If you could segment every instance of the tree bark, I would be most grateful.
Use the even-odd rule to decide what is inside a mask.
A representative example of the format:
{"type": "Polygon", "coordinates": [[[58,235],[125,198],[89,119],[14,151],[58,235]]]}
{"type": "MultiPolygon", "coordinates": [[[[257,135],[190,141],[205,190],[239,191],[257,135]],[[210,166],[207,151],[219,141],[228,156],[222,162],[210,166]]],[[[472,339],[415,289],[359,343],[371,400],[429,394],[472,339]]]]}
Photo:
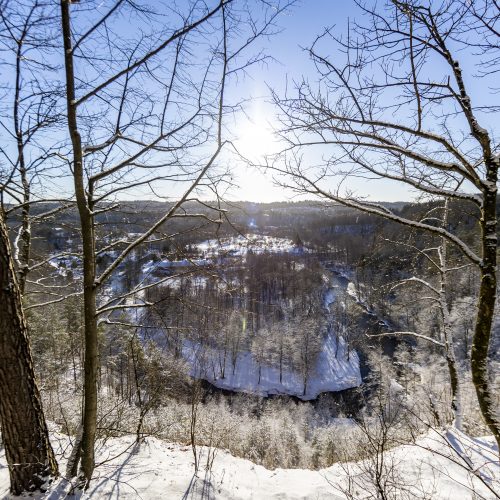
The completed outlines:
{"type": "Polygon", "coordinates": [[[497,220],[496,213],[498,165],[500,158],[496,158],[487,163],[487,178],[489,189],[484,193],[482,215],[480,223],[482,235],[481,239],[482,251],[482,261],[480,267],[480,286],[478,302],[478,311],[471,351],[471,364],[472,378],[476,391],[479,404],[484,420],[495,438],[500,450],[500,424],[496,406],[493,399],[488,374],[488,353],[496,301],[497,281],[496,275],[497,261],[497,220]]]}
{"type": "Polygon", "coordinates": [[[0,212],[0,395],[0,419],[4,444],[9,470],[12,494],[18,495],[25,491],[44,490],[44,486],[58,474],[58,466],[49,439],[48,430],[43,413],[40,395],[36,382],[27,328],[24,315],[18,283],[13,265],[13,258],[3,214],[0,212]]]}

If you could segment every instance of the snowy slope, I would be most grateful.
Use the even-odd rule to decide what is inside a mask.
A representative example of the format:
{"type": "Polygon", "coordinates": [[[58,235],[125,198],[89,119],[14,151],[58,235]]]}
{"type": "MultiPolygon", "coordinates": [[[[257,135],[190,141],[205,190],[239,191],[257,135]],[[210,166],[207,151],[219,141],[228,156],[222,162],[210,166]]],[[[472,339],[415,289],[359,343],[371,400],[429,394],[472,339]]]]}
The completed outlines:
{"type": "MultiPolygon", "coordinates": [[[[209,348],[188,340],[184,340],[182,353],[190,368],[190,375],[205,380],[222,389],[256,394],[264,396],[281,394],[296,396],[304,400],[316,399],[322,392],[336,392],[360,386],[362,382],[359,366],[359,358],[354,350],[347,351],[347,345],[342,337],[329,332],[324,339],[322,347],[314,367],[309,371],[305,392],[303,375],[289,368],[282,369],[281,383],[279,367],[258,363],[251,352],[246,351],[238,353],[234,367],[230,355],[214,348],[209,348]]],[[[292,241],[287,239],[255,234],[204,241],[196,246],[205,258],[194,261],[177,261],[173,262],[165,260],[154,263],[150,261],[144,264],[142,271],[146,274],[154,269],[195,265],[205,265],[209,262],[208,257],[212,258],[224,254],[244,258],[249,251],[256,253],[291,253],[307,251],[294,245],[292,241]]],[[[336,298],[337,292],[334,288],[328,288],[324,295],[324,305],[326,314],[336,298]]],[[[171,288],[179,287],[183,278],[173,277],[167,281],[171,288]]],[[[207,276],[191,276],[190,279],[203,287],[207,276]]],[[[325,284],[330,278],[325,274],[325,284]]]]}
{"type": "MultiPolygon", "coordinates": [[[[356,499],[375,498],[372,484],[363,472],[363,463],[340,464],[318,471],[295,469],[268,470],[247,460],[237,458],[217,449],[212,471],[205,471],[207,448],[202,449],[201,467],[198,476],[194,474],[191,447],[171,444],[150,437],[138,447],[134,445],[134,438],[130,436],[111,440],[97,450],[97,462],[107,462],[97,467],[90,489],[80,498],[105,499],[173,500],[207,498],[218,500],[326,499],[333,500],[348,498],[341,492],[348,487],[348,471],[355,483],[352,493],[356,499]]],[[[466,462],[450,448],[449,443],[461,448],[466,457],[494,490],[500,490],[500,468],[490,438],[472,439],[455,431],[448,431],[448,440],[434,431],[417,441],[416,445],[401,446],[385,454],[386,463],[395,464],[395,472],[409,495],[400,498],[423,498],[424,493],[434,500],[459,500],[496,498],[493,492],[463,466],[466,462]]],[[[0,499],[8,498],[8,474],[2,449],[0,456],[0,499]]],[[[56,500],[65,498],[69,488],[68,482],[63,479],[41,498],[56,500]]],[[[53,439],[57,452],[67,448],[67,438],[57,434],[53,439]]],[[[64,470],[64,459],[60,459],[61,469],[64,470]]]]}
{"type": "MultiPolygon", "coordinates": [[[[304,400],[314,400],[323,392],[336,392],[360,386],[362,382],[357,353],[352,349],[348,352],[346,343],[342,336],[337,336],[330,330],[324,339],[323,344],[315,365],[308,375],[306,387],[304,392],[304,379],[302,374],[290,369],[283,369],[280,383],[280,371],[278,367],[264,364],[260,367],[252,353],[247,351],[238,353],[234,367],[229,352],[225,356],[222,350],[203,348],[199,344],[184,340],[182,354],[190,366],[190,375],[199,378],[206,380],[217,387],[228,390],[257,394],[262,396],[275,395],[292,395],[304,400]]],[[[324,295],[324,306],[327,311],[336,299],[336,292],[335,288],[329,288],[324,295]]]]}
{"type": "Polygon", "coordinates": [[[325,339],[315,366],[309,374],[305,394],[304,390],[304,381],[300,373],[287,369],[283,370],[281,383],[279,368],[262,364],[259,381],[259,364],[250,352],[239,353],[236,360],[234,373],[231,359],[228,353],[225,360],[222,352],[213,349],[200,352],[200,346],[186,340],[183,345],[183,356],[191,367],[191,375],[208,381],[219,388],[262,395],[279,394],[293,395],[305,400],[311,400],[317,398],[320,393],[339,391],[359,386],[362,382],[359,367],[359,360],[357,354],[353,351],[347,356],[345,341],[340,337],[337,355],[337,341],[334,335],[330,333],[325,339]]]}

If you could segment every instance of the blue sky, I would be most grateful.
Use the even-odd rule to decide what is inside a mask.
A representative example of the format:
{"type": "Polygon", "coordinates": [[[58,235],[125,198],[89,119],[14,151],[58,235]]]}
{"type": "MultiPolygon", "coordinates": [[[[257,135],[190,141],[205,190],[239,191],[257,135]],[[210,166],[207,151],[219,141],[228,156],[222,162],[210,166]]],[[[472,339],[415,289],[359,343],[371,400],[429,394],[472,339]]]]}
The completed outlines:
{"type": "MultiPolygon", "coordinates": [[[[232,104],[245,100],[245,115],[240,114],[226,122],[226,138],[234,140],[242,152],[257,163],[264,153],[274,152],[278,148],[273,142],[272,129],[278,126],[275,117],[276,111],[270,103],[269,86],[283,96],[286,84],[293,89],[293,82],[306,78],[313,86],[319,77],[305,49],[310,47],[314,40],[326,27],[333,28],[336,33],[346,33],[348,19],[359,19],[360,11],[353,0],[301,0],[277,20],[282,31],[269,38],[259,39],[258,46],[249,48],[252,53],[260,48],[275,59],[259,66],[253,66],[246,77],[231,81],[228,90],[228,96],[232,104]]],[[[294,199],[294,194],[274,185],[271,176],[250,168],[242,161],[233,156],[225,155],[224,160],[231,170],[238,188],[233,188],[229,195],[231,200],[245,200],[269,202],[275,200],[294,199]]],[[[385,180],[369,180],[357,178],[348,178],[349,186],[357,195],[367,196],[376,201],[412,200],[414,194],[401,185],[385,180]]],[[[492,81],[472,77],[470,69],[472,61],[466,52],[457,52],[461,62],[469,66],[465,73],[466,83],[472,90],[473,104],[489,104],[493,93],[483,91],[492,81]]],[[[54,191],[71,189],[71,179],[54,180],[51,185],[54,191]]],[[[181,183],[175,183],[171,186],[165,186],[165,192],[174,197],[187,187],[181,183]]],[[[129,33],[134,22],[125,18],[117,23],[120,33],[129,33]]],[[[496,126],[496,115],[481,117],[481,124],[492,129],[496,126]]],[[[314,159],[318,161],[329,156],[333,150],[323,146],[315,155],[314,159]]],[[[126,197],[152,197],[151,191],[143,190],[129,193],[126,197]]],[[[82,15],[84,21],[93,22],[94,11],[82,15]]],[[[442,77],[442,67],[435,65],[436,75],[442,77]]],[[[258,5],[254,0],[247,0],[250,5],[258,5]]],[[[102,77],[97,68],[97,79],[101,81],[102,77]]],[[[178,0],[179,5],[185,6],[184,0],[178,0]]],[[[212,194],[202,193],[206,199],[212,194]]],[[[105,1],[99,7],[106,8],[105,1]]],[[[328,54],[329,45],[324,48],[328,54]]]]}
{"type": "MultiPolygon", "coordinates": [[[[256,161],[259,155],[274,147],[270,138],[270,131],[276,125],[274,117],[275,111],[269,103],[268,85],[282,94],[287,81],[289,89],[293,86],[292,82],[305,78],[314,86],[318,76],[307,54],[301,47],[310,47],[316,36],[324,31],[325,27],[333,27],[337,34],[346,32],[348,19],[360,19],[360,11],[353,0],[304,0],[279,19],[283,30],[268,41],[268,51],[277,61],[257,70],[234,90],[238,94],[246,97],[251,96],[251,105],[246,109],[251,118],[250,122],[240,119],[235,125],[235,133],[240,135],[239,146],[256,161]]],[[[275,199],[288,199],[293,195],[280,188],[274,187],[271,178],[240,164],[234,170],[241,188],[233,192],[232,198],[259,201],[271,201],[275,199]]],[[[414,199],[418,193],[399,183],[386,180],[350,178],[347,182],[356,195],[369,197],[372,201],[397,201],[414,199]]],[[[465,81],[475,106],[492,104],[491,86],[499,86],[495,81],[495,75],[489,78],[476,78],[474,65],[478,60],[468,51],[464,51],[462,47],[454,46],[454,52],[464,70],[465,81]]],[[[498,121],[496,114],[484,114],[479,116],[481,124],[493,131],[498,121]]],[[[443,67],[443,62],[438,60],[432,70],[435,74],[430,76],[440,80],[449,70],[448,66],[443,67]]],[[[319,161],[330,152],[323,146],[316,156],[319,161]]]]}
{"type": "MultiPolygon", "coordinates": [[[[355,14],[356,6],[352,0],[302,0],[280,18],[279,23],[282,31],[262,43],[267,51],[275,60],[255,70],[233,89],[236,96],[251,97],[251,104],[246,110],[250,118],[240,117],[235,124],[236,133],[241,136],[238,146],[257,163],[260,153],[267,153],[266,147],[271,140],[272,128],[277,126],[274,119],[275,110],[270,104],[269,87],[283,93],[287,84],[291,86],[294,80],[300,80],[303,76],[312,79],[316,78],[308,55],[303,49],[309,47],[317,35],[327,27],[335,26],[342,30],[346,26],[348,18],[355,14]]],[[[239,162],[235,167],[236,181],[242,188],[233,190],[231,199],[270,202],[268,201],[288,199],[295,195],[275,186],[270,175],[265,175],[255,169],[251,169],[239,162]]]]}
{"type": "MultiPolygon", "coordinates": [[[[289,88],[297,81],[306,78],[313,83],[317,78],[317,74],[305,50],[325,28],[333,27],[340,32],[345,31],[349,19],[359,16],[359,12],[353,0],[302,0],[279,19],[282,31],[266,41],[267,51],[276,60],[254,71],[232,91],[237,95],[251,97],[251,104],[246,110],[251,120],[241,117],[236,123],[235,133],[241,135],[238,146],[256,162],[268,144],[273,149],[271,140],[272,128],[277,126],[274,117],[275,110],[270,104],[269,87],[283,93],[287,84],[289,88]]],[[[271,176],[238,162],[232,164],[233,170],[240,188],[232,191],[230,197],[234,200],[248,200],[262,202],[269,202],[274,200],[303,199],[295,194],[275,185],[271,176]]],[[[385,180],[371,180],[368,187],[366,179],[352,179],[350,185],[359,195],[370,196],[373,200],[396,201],[411,199],[413,195],[406,187],[394,182],[385,180]]],[[[318,155],[328,154],[323,149],[318,155]]]]}

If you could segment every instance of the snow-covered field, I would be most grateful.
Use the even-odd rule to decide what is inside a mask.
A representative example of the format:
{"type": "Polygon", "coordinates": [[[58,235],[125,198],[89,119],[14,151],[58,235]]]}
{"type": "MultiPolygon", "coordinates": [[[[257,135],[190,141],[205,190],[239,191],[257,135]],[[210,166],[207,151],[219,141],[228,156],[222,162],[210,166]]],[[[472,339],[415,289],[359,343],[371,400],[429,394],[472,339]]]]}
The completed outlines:
{"type": "Polygon", "coordinates": [[[146,275],[153,272],[174,270],[177,268],[201,268],[209,265],[213,263],[211,259],[222,256],[243,257],[250,251],[256,254],[265,252],[274,253],[299,253],[305,250],[298,247],[290,240],[283,238],[254,234],[248,234],[244,236],[229,237],[218,239],[208,240],[194,246],[203,256],[203,258],[195,259],[184,259],[173,261],[167,259],[163,259],[155,262],[151,260],[142,265],[142,274],[146,275]]]}
{"type": "Polygon", "coordinates": [[[231,237],[209,240],[196,245],[197,249],[206,256],[216,256],[222,254],[227,254],[237,256],[245,256],[250,250],[254,253],[262,253],[266,251],[270,253],[290,253],[303,251],[304,250],[294,245],[292,241],[288,239],[257,234],[247,234],[244,236],[240,235],[235,237],[231,237]]]}
{"type": "MultiPolygon", "coordinates": [[[[194,471],[192,449],[188,446],[170,444],[154,438],[148,438],[140,446],[135,445],[133,435],[109,440],[97,449],[96,463],[104,463],[96,468],[95,477],[86,493],[75,498],[167,500],[196,499],[235,500],[242,499],[265,500],[271,499],[336,500],[349,498],[344,492],[351,486],[352,498],[360,499],[377,498],[373,483],[365,472],[368,461],[358,463],[338,464],[323,470],[282,469],[270,470],[246,460],[234,457],[221,450],[215,450],[215,458],[211,470],[205,470],[208,448],[201,448],[201,466],[197,475],[194,471]]],[[[402,490],[400,496],[396,490],[391,498],[424,498],[436,500],[496,499],[500,488],[500,468],[491,437],[472,439],[462,433],[452,430],[445,433],[430,431],[428,435],[418,439],[415,445],[400,446],[384,454],[385,464],[390,467],[402,490]]],[[[53,500],[66,498],[71,485],[64,479],[59,479],[49,492],[36,497],[53,500]]],[[[60,434],[53,434],[53,441],[62,471],[66,461],[60,454],[69,455],[68,438],[60,434]]],[[[2,449],[0,456],[0,498],[8,499],[8,473],[2,449]]]]}

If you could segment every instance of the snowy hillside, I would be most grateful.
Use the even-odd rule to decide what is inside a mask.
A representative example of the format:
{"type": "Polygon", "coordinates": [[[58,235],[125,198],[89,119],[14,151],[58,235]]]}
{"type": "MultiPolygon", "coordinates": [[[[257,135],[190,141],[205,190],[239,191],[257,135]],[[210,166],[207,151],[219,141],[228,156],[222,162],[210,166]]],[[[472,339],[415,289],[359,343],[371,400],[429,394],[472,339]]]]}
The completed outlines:
{"type": "Polygon", "coordinates": [[[296,396],[304,400],[311,400],[316,398],[323,392],[335,392],[359,386],[362,382],[359,367],[359,360],[357,355],[353,350],[348,357],[345,341],[340,337],[338,349],[336,337],[330,333],[325,339],[315,366],[309,375],[304,392],[304,380],[300,373],[287,369],[283,370],[280,383],[280,372],[277,367],[264,365],[259,369],[259,365],[250,352],[239,353],[236,360],[234,372],[232,361],[229,355],[225,356],[222,352],[213,349],[201,351],[200,346],[187,341],[184,342],[183,355],[192,367],[191,375],[208,381],[219,388],[262,395],[283,394],[296,396]]]}
{"type": "MultiPolygon", "coordinates": [[[[274,395],[292,395],[304,400],[314,400],[322,393],[340,391],[360,386],[362,382],[357,353],[347,345],[341,334],[335,334],[331,329],[324,337],[317,357],[311,367],[307,367],[307,374],[301,372],[298,366],[289,366],[283,365],[280,370],[277,362],[271,364],[257,360],[255,355],[249,350],[242,349],[236,354],[231,355],[228,348],[223,349],[215,347],[209,343],[201,343],[186,339],[182,340],[182,355],[190,367],[190,375],[207,381],[219,388],[239,392],[251,393],[263,396],[274,395]]],[[[303,246],[297,246],[289,239],[256,234],[243,235],[205,241],[195,246],[204,258],[189,260],[171,261],[163,259],[157,262],[149,261],[142,266],[143,279],[152,271],[169,270],[173,273],[167,282],[170,289],[179,289],[186,278],[175,276],[175,268],[186,267],[203,267],[210,263],[210,259],[222,256],[229,256],[243,261],[248,253],[260,254],[267,252],[274,254],[283,253],[297,254],[306,251],[303,246]]],[[[326,288],[323,299],[324,313],[328,314],[338,292],[332,288],[326,288]]],[[[202,287],[207,284],[207,275],[199,273],[189,276],[191,285],[202,287]]],[[[298,272],[305,265],[299,261],[294,268],[298,272]]],[[[323,277],[323,286],[329,282],[330,278],[326,273],[323,277]]],[[[225,283],[221,282],[218,286],[222,288],[225,283]]]]}
{"type": "MultiPolygon", "coordinates": [[[[138,447],[134,442],[134,436],[111,439],[103,446],[97,448],[97,462],[103,464],[98,466],[89,491],[80,498],[96,499],[151,500],[164,499],[173,500],[207,498],[218,500],[251,499],[255,500],[288,499],[339,500],[349,498],[345,493],[349,488],[349,475],[351,480],[351,493],[356,499],[375,498],[373,482],[369,480],[366,470],[370,466],[367,462],[340,464],[319,471],[296,469],[268,470],[247,460],[236,458],[221,450],[216,450],[212,470],[206,472],[207,448],[201,448],[201,466],[198,475],[194,474],[192,451],[190,447],[167,443],[154,438],[148,438],[138,447]]],[[[433,431],[413,445],[401,446],[385,454],[385,463],[393,468],[392,472],[398,479],[402,498],[424,498],[457,500],[498,498],[493,491],[500,487],[500,468],[490,438],[472,439],[454,430],[442,435],[433,431]],[[458,455],[456,450],[461,450],[462,456],[458,455]]],[[[71,486],[63,478],[47,493],[38,497],[53,500],[65,498],[71,486]]],[[[0,457],[0,499],[8,498],[8,473],[2,449],[0,457]]],[[[56,452],[68,454],[68,438],[58,434],[53,436],[56,452]]],[[[60,457],[61,470],[64,470],[64,458],[60,457]]]]}
{"type": "MultiPolygon", "coordinates": [[[[341,335],[337,335],[330,329],[322,342],[321,349],[313,367],[305,374],[296,369],[284,367],[281,371],[275,364],[271,366],[265,363],[260,363],[250,351],[239,352],[234,360],[229,353],[186,340],[183,342],[182,355],[189,365],[191,376],[203,379],[222,389],[257,394],[262,396],[275,395],[289,395],[298,397],[303,400],[314,400],[322,393],[340,391],[360,386],[362,382],[358,355],[354,350],[349,348],[341,335]]],[[[324,295],[323,305],[327,313],[337,297],[335,288],[329,288],[324,295]]]]}

